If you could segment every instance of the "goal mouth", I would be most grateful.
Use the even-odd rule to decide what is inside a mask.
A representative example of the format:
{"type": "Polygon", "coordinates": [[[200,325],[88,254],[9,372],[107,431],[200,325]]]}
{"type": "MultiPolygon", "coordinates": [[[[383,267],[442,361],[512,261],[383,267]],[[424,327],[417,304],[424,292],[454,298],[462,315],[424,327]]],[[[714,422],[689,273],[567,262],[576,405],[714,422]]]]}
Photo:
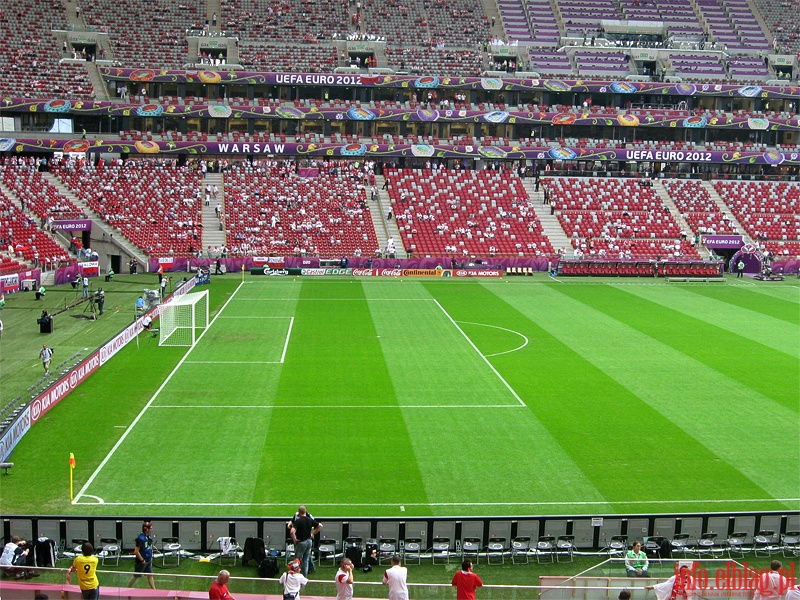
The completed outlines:
{"type": "Polygon", "coordinates": [[[208,289],[201,292],[188,293],[165,304],[162,308],[160,317],[159,338],[159,346],[175,346],[190,347],[194,346],[202,333],[207,328],[209,320],[208,289]]]}

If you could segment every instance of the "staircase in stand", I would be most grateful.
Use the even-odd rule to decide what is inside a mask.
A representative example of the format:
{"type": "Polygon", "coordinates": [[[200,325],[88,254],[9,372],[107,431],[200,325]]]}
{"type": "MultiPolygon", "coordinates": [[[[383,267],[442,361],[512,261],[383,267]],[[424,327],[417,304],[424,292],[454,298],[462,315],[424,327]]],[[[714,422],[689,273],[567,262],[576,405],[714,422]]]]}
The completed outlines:
{"type": "MultiPolygon", "coordinates": [[[[383,189],[384,181],[384,176],[377,175],[375,185],[378,191],[376,201],[373,202],[370,197],[372,195],[368,187],[366,191],[369,207],[379,246],[382,252],[386,247],[389,237],[393,239],[396,249],[396,257],[407,257],[403,241],[396,221],[393,214],[392,220],[387,219],[388,214],[392,207],[387,191],[383,189]]],[[[375,249],[368,249],[370,256],[375,249]]]]}
{"type": "MultiPolygon", "coordinates": [[[[666,189],[662,180],[658,180],[654,182],[654,190],[670,213],[682,231],[687,233],[687,238],[690,243],[694,234],[693,230],[677,207],[666,189]]],[[[699,244],[695,247],[702,259],[711,259],[710,252],[699,244]]]]}
{"type": "Polygon", "coordinates": [[[539,192],[535,191],[535,180],[531,178],[523,178],[523,185],[527,192],[533,209],[541,224],[542,230],[549,240],[554,251],[557,252],[559,248],[563,248],[568,251],[571,249],[570,241],[565,234],[556,216],[552,213],[551,206],[543,204],[544,198],[544,193],[541,187],[539,192]]]}
{"type": "Polygon", "coordinates": [[[202,183],[203,188],[201,198],[204,203],[202,215],[203,222],[202,245],[203,251],[209,247],[221,247],[226,245],[226,235],[227,233],[225,224],[226,216],[224,195],[223,178],[221,173],[208,173],[202,183]],[[216,185],[219,191],[216,201],[211,195],[208,207],[205,204],[205,185],[211,186],[212,189],[216,185]],[[215,208],[218,203],[221,207],[221,219],[217,219],[215,208]]]}
{"type": "Polygon", "coordinates": [[[744,243],[759,247],[747,233],[746,230],[738,220],[729,207],[725,203],[719,195],[713,185],[707,181],[703,181],[701,185],[705,189],[707,190],[712,200],[723,214],[727,215],[729,220],[735,229],[735,235],[741,235],[744,243]]]}

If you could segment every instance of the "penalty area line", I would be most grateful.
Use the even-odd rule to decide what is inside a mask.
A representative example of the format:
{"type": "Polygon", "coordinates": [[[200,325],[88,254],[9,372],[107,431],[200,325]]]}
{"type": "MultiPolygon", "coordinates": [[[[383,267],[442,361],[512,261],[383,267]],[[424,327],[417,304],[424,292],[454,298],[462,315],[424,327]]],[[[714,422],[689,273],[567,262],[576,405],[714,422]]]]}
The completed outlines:
{"type": "Polygon", "coordinates": [[[200,335],[197,339],[196,343],[185,354],[135,418],[99,465],[79,491],[71,503],[76,505],[80,499],[85,493],[89,487],[143,416],[170,381],[173,376],[177,372],[200,341],[209,330],[219,316],[233,299],[244,283],[243,281],[231,295],[214,318],[200,335]]]}

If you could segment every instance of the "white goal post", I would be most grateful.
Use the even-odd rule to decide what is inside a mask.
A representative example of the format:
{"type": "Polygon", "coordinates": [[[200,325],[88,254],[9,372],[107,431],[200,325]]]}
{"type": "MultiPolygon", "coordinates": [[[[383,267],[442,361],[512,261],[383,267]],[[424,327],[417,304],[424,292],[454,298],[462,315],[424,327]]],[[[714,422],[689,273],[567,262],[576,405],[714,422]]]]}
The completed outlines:
{"type": "Polygon", "coordinates": [[[162,306],[159,329],[159,346],[194,346],[199,336],[208,325],[208,289],[201,292],[188,293],[162,306]]]}

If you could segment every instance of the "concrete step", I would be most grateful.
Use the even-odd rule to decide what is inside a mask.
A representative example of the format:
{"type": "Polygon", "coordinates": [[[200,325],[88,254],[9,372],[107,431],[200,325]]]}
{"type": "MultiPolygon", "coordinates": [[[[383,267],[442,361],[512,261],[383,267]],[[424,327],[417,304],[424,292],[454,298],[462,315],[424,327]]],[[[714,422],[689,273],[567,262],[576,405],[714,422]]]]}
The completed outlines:
{"type": "Polygon", "coordinates": [[[542,226],[542,230],[549,240],[555,252],[560,248],[570,249],[570,243],[557,218],[552,212],[550,206],[544,204],[544,191],[542,187],[536,192],[535,179],[529,178],[523,178],[523,185],[526,190],[533,209],[542,226]]]}

